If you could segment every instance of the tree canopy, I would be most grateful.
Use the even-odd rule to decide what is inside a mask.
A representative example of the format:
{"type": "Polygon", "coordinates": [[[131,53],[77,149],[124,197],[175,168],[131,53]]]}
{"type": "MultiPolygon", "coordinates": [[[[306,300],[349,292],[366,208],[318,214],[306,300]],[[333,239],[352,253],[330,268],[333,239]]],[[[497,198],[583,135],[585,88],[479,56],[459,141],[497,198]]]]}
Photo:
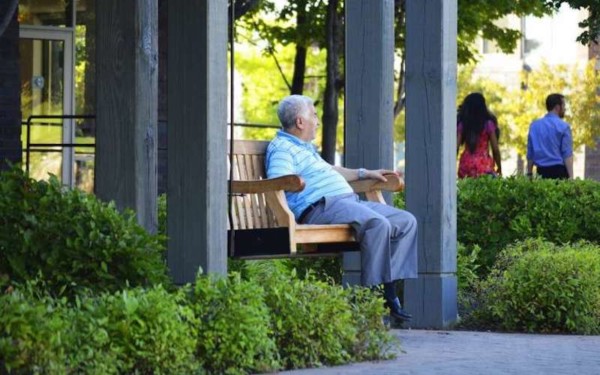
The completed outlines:
{"type": "Polygon", "coordinates": [[[557,10],[564,4],[568,4],[571,8],[579,10],[588,10],[588,17],[578,24],[583,30],[576,40],[585,45],[592,43],[597,43],[600,36],[600,1],[596,0],[545,0],[545,5],[557,10]]]}
{"type": "MultiPolygon", "coordinates": [[[[337,105],[343,106],[344,12],[344,1],[335,2],[336,10],[333,14],[328,0],[298,0],[294,1],[260,0],[240,0],[246,11],[237,22],[238,42],[254,46],[256,51],[238,58],[238,68],[245,78],[244,110],[248,122],[264,122],[276,124],[275,109],[278,99],[290,93],[304,93],[314,98],[322,105],[322,100],[327,99],[326,105],[319,107],[323,113],[323,139],[324,151],[331,157],[332,144],[336,146],[338,116],[337,105]],[[326,87],[332,90],[325,94],[326,87]],[[338,72],[332,71],[337,66],[338,72]]],[[[600,0],[458,0],[457,43],[458,61],[460,65],[476,63],[479,54],[475,42],[480,38],[490,41],[505,53],[513,52],[522,36],[518,28],[512,28],[503,20],[509,15],[539,17],[550,14],[565,4],[569,4],[572,8],[589,10],[589,16],[579,26],[585,28],[576,40],[584,44],[596,40],[600,27],[600,0]]],[[[531,83],[527,92],[510,93],[507,89],[491,82],[476,82],[469,84],[463,79],[459,86],[459,100],[466,87],[484,86],[486,92],[492,92],[494,109],[501,116],[506,116],[506,123],[517,124],[526,124],[539,114],[537,102],[528,99],[528,95],[545,96],[531,83]]],[[[395,79],[398,85],[395,113],[399,114],[403,107],[404,85],[405,0],[395,0],[397,70],[395,79]]],[[[524,143],[520,126],[502,135],[505,143],[515,145],[524,143]]],[[[587,94],[572,98],[586,108],[596,99],[594,90],[580,85],[577,89],[593,90],[587,94]]],[[[552,80],[554,87],[570,89],[579,78],[574,73],[569,78],[571,86],[561,86],[552,80]]],[[[397,135],[402,135],[404,122],[402,115],[396,118],[397,135]]],[[[590,139],[591,130],[582,130],[582,139],[590,139]]],[[[540,82],[548,81],[549,77],[539,76],[540,82]]],[[[573,111],[573,120],[575,125],[578,114],[573,111]]],[[[529,80],[541,73],[530,73],[529,80]]],[[[240,5],[236,3],[236,17],[242,13],[237,11],[240,5]]],[[[587,83],[596,81],[586,76],[587,83]]]]}

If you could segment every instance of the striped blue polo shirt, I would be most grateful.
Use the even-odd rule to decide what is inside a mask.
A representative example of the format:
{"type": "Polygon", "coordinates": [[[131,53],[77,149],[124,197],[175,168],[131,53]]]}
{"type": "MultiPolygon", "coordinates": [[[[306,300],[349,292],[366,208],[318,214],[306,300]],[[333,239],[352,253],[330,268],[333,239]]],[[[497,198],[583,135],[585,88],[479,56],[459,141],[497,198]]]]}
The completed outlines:
{"type": "Polygon", "coordinates": [[[341,174],[334,170],[332,165],[323,160],[312,143],[304,141],[290,134],[280,130],[268,146],[266,154],[266,169],[268,178],[274,178],[295,173],[305,180],[305,189],[299,192],[284,192],[289,206],[297,220],[306,207],[324,197],[354,192],[352,188],[341,174]]]}

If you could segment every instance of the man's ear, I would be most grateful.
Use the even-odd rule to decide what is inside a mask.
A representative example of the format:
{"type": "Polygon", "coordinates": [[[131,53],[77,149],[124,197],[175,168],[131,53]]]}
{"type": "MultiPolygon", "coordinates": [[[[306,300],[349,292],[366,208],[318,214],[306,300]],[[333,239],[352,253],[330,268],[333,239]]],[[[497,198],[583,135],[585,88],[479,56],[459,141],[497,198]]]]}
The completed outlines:
{"type": "Polygon", "coordinates": [[[304,122],[302,117],[300,116],[299,115],[296,119],[295,124],[298,129],[302,130],[304,127],[304,122]]]}

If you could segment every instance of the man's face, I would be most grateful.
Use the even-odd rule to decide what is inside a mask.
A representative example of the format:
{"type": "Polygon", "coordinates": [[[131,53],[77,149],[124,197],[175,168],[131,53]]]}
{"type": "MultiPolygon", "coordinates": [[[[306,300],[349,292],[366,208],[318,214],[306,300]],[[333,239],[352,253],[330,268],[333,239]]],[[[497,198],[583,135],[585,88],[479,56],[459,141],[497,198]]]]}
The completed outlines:
{"type": "Polygon", "coordinates": [[[561,105],[559,106],[559,110],[558,114],[560,118],[564,118],[565,114],[566,106],[566,102],[565,104],[564,98],[561,102],[561,105]]]}
{"type": "Polygon", "coordinates": [[[298,122],[298,126],[301,131],[301,139],[305,141],[311,141],[315,139],[316,135],[316,131],[318,127],[319,123],[317,112],[314,105],[310,105],[306,111],[299,117],[298,122]]]}

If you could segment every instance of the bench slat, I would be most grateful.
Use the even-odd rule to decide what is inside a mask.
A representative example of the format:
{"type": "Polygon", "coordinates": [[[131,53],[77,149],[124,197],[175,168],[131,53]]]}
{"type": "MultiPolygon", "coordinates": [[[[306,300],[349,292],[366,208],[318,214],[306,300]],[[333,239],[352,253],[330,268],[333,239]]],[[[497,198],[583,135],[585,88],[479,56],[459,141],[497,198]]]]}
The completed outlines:
{"type": "Polygon", "coordinates": [[[314,225],[296,225],[295,237],[297,243],[322,243],[345,242],[356,242],[354,231],[350,225],[346,224],[315,225],[314,225]]]}

